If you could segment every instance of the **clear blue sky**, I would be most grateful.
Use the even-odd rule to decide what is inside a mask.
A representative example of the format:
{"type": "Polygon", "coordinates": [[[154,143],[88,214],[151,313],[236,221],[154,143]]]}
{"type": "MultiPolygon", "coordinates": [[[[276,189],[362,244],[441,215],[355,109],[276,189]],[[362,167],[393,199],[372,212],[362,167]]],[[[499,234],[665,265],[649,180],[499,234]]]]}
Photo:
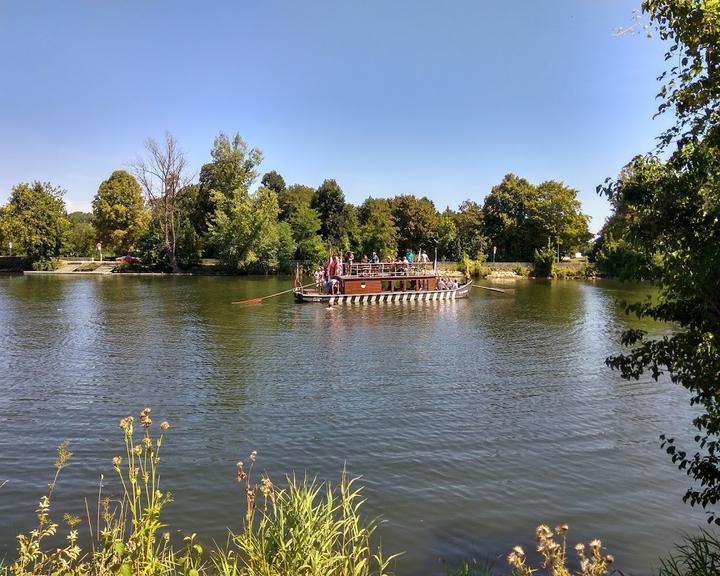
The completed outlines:
{"type": "Polygon", "coordinates": [[[634,154],[651,150],[666,121],[651,119],[656,108],[657,76],[665,67],[659,40],[612,36],[615,27],[629,25],[640,1],[614,0],[285,0],[226,1],[132,0],[0,0],[0,202],[5,202],[14,183],[46,179],[67,189],[68,210],[88,209],[100,182],[143,152],[143,139],[173,132],[186,152],[194,172],[208,159],[213,138],[218,132],[237,133],[264,152],[263,171],[275,169],[289,182],[317,186],[326,178],[336,178],[350,202],[358,203],[368,196],[427,195],[442,209],[470,198],[479,202],[508,171],[535,182],[556,178],[576,189],[595,232],[609,213],[607,203],[595,194],[595,186],[618,171],[634,154]]]}

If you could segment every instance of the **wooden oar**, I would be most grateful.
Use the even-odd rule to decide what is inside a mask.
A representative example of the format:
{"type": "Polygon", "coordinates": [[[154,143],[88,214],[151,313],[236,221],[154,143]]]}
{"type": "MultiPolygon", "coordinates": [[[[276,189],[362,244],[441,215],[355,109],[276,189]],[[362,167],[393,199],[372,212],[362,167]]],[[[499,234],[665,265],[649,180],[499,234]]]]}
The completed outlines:
{"type": "MultiPolygon", "coordinates": [[[[260,304],[263,300],[271,298],[291,292],[297,289],[295,287],[290,289],[286,290],[273,294],[267,296],[261,297],[240,301],[233,301],[232,304],[260,304]]],[[[315,284],[313,282],[300,287],[301,288],[306,288],[315,284]]]]}
{"type": "Polygon", "coordinates": [[[501,293],[506,294],[512,294],[511,289],[510,290],[506,290],[484,286],[478,285],[473,284],[472,286],[478,288],[501,293]]]}

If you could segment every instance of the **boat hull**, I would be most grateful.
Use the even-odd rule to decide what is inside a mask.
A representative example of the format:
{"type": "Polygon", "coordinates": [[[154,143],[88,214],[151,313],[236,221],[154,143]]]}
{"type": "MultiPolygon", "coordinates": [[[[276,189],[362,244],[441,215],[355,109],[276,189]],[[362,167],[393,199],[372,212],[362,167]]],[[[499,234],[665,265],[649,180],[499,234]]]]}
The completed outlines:
{"type": "Polygon", "coordinates": [[[470,282],[451,290],[390,292],[361,294],[338,294],[332,295],[326,294],[308,293],[298,290],[294,292],[295,299],[300,302],[324,303],[329,305],[352,304],[377,304],[416,301],[430,301],[453,300],[467,297],[472,287],[472,283],[470,282]]]}

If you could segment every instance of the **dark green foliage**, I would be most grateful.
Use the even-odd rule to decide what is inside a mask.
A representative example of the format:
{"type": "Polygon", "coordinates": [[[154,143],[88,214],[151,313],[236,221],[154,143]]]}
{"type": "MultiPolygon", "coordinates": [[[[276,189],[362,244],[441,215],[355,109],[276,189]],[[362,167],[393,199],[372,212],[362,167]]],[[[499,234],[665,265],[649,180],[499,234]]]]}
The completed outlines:
{"type": "Polygon", "coordinates": [[[92,213],[78,212],[71,212],[67,217],[69,224],[64,241],[63,248],[63,254],[70,256],[89,256],[94,254],[97,234],[91,223],[92,219],[92,213]]]}
{"type": "Polygon", "coordinates": [[[389,200],[393,218],[398,230],[398,247],[403,254],[408,250],[418,251],[424,249],[429,252],[436,244],[439,220],[439,216],[433,202],[426,197],[418,198],[413,195],[399,195],[389,200]]]}
{"type": "Polygon", "coordinates": [[[261,186],[269,189],[274,191],[278,195],[285,191],[286,187],[285,181],[281,175],[275,171],[271,171],[264,174],[261,180],[261,186]]]}
{"type": "Polygon", "coordinates": [[[577,198],[577,191],[557,181],[547,181],[535,186],[527,181],[512,174],[507,174],[499,185],[495,186],[485,200],[483,208],[485,234],[489,240],[489,244],[497,246],[497,259],[528,261],[533,255],[535,250],[541,250],[549,240],[554,244],[559,243],[566,253],[571,253],[587,243],[591,236],[588,229],[588,217],[581,213],[581,206],[577,198]]]}
{"type": "Polygon", "coordinates": [[[171,254],[163,248],[162,240],[163,236],[162,232],[156,223],[152,222],[146,229],[138,241],[138,253],[141,255],[143,267],[159,271],[168,271],[172,270],[171,259],[171,254]]]}
{"type": "Polygon", "coordinates": [[[461,255],[467,255],[474,260],[485,260],[488,252],[489,244],[488,239],[485,234],[485,228],[482,207],[477,203],[470,200],[466,200],[460,206],[458,212],[454,214],[454,218],[456,226],[458,257],[461,255]]]}
{"type": "Polygon", "coordinates": [[[343,238],[346,234],[345,230],[347,218],[344,194],[340,187],[334,179],[326,179],[317,190],[314,195],[312,200],[311,207],[316,210],[320,217],[321,221],[320,234],[326,242],[337,250],[342,249],[343,238]]]}
{"type": "Polygon", "coordinates": [[[534,268],[533,275],[537,277],[553,277],[553,267],[556,255],[554,247],[548,242],[547,246],[539,250],[537,248],[534,253],[534,268]]]}

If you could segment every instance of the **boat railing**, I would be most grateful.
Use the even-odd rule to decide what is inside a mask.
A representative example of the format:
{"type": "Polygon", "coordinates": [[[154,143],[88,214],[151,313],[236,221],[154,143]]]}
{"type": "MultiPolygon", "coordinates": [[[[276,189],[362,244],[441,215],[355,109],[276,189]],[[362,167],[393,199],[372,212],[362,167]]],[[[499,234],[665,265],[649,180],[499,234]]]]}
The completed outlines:
{"type": "Polygon", "coordinates": [[[343,276],[375,277],[420,275],[434,276],[436,273],[433,262],[415,262],[411,263],[399,262],[380,262],[376,263],[370,262],[365,263],[343,263],[343,276]]]}

